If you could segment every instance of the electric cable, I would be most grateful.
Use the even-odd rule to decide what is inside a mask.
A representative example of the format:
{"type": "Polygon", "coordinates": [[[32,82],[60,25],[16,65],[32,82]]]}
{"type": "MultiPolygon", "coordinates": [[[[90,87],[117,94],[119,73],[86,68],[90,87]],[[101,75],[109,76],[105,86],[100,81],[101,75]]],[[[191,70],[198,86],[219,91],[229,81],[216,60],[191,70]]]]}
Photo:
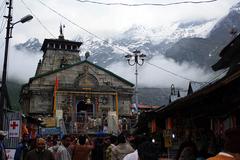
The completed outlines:
{"type": "MultiPolygon", "coordinates": [[[[83,30],[89,34],[104,42],[106,42],[106,44],[110,46],[118,49],[128,54],[132,54],[132,52],[124,50],[121,48],[120,48],[113,44],[111,44],[107,41],[103,39],[97,35],[93,33],[82,27],[76,23],[66,17],[54,9],[50,7],[40,0],[38,0],[41,4],[56,14],[63,18],[69,22],[82,30],[83,30]]],[[[204,82],[200,82],[193,80],[190,79],[175,73],[171,71],[165,69],[161,67],[146,61],[146,63],[147,63],[157,68],[162,70],[163,71],[167,72],[177,77],[184,79],[188,81],[199,82],[197,83],[202,83],[204,82]]]]}
{"type": "MultiPolygon", "coordinates": [[[[5,6],[3,10],[0,14],[0,17],[3,17],[1,23],[0,28],[0,34],[1,34],[3,30],[6,25],[6,21],[7,22],[4,18],[3,15],[4,17],[5,10],[6,12],[6,8],[5,6]]],[[[0,10],[2,10],[2,7],[5,5],[1,5],[0,9],[1,8],[0,10]]],[[[3,2],[3,4],[4,4],[4,3],[3,2]]]]}
{"type": "Polygon", "coordinates": [[[183,1],[171,3],[143,3],[134,4],[124,3],[116,2],[118,3],[109,3],[96,1],[86,0],[77,0],[78,2],[85,3],[90,3],[99,5],[114,6],[112,5],[119,6],[126,6],[130,7],[147,6],[160,6],[160,7],[176,5],[185,4],[195,4],[210,3],[218,1],[219,0],[214,0],[198,1],[183,1]]]}
{"type": "Polygon", "coordinates": [[[110,44],[108,41],[103,39],[97,35],[93,33],[82,27],[76,23],[69,19],[65,16],[60,13],[54,9],[50,7],[44,3],[40,0],[38,0],[41,4],[53,12],[66,20],[78,28],[79,28],[84,31],[98,39],[104,42],[108,45],[112,47],[116,48],[124,52],[129,54],[130,53],[132,52],[128,51],[127,51],[121,48],[114,45],[115,44],[110,44]]]}
{"type": "Polygon", "coordinates": [[[0,6],[0,10],[2,10],[3,6],[6,5],[6,0],[5,1],[3,0],[0,6]]]}
{"type": "Polygon", "coordinates": [[[155,67],[170,74],[182,79],[189,81],[198,82],[198,83],[202,83],[203,82],[199,82],[188,78],[180,75],[168,70],[163,68],[164,67],[157,66],[159,65],[153,64],[151,63],[146,61],[145,63],[146,63],[155,67]]]}
{"type": "Polygon", "coordinates": [[[24,5],[31,13],[37,20],[39,23],[48,33],[49,34],[53,37],[56,38],[48,29],[40,20],[33,12],[27,5],[23,0],[20,1],[24,4],[24,5]]]}

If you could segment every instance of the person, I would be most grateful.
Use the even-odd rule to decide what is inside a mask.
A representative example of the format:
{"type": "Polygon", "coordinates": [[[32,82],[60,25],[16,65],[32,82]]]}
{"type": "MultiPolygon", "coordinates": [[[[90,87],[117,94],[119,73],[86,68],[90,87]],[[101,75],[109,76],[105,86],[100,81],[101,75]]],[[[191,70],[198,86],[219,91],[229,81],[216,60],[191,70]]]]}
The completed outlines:
{"type": "Polygon", "coordinates": [[[14,156],[14,160],[24,160],[28,151],[30,150],[29,141],[29,134],[25,134],[22,136],[22,140],[18,145],[16,149],[15,155],[14,156]]]}
{"type": "Polygon", "coordinates": [[[159,151],[160,153],[159,149],[156,144],[147,141],[139,145],[138,150],[138,154],[139,160],[158,160],[159,158],[159,151]]]}
{"type": "Polygon", "coordinates": [[[112,160],[112,152],[115,147],[116,147],[117,137],[113,135],[111,135],[110,138],[110,145],[107,147],[106,152],[106,157],[105,155],[106,159],[107,160],[112,160]]]}
{"type": "Polygon", "coordinates": [[[56,140],[53,140],[51,143],[51,147],[48,148],[47,146],[48,150],[51,151],[54,157],[54,159],[58,159],[59,155],[57,151],[58,151],[59,144],[58,143],[56,140]]]}
{"type": "Polygon", "coordinates": [[[71,157],[69,151],[67,149],[69,146],[71,142],[71,137],[68,135],[64,135],[61,140],[61,143],[49,148],[49,149],[52,153],[56,153],[54,154],[55,156],[54,155],[55,159],[56,160],[71,160],[71,157]]]}
{"type": "Polygon", "coordinates": [[[208,160],[240,160],[240,128],[233,128],[235,129],[230,129],[226,130],[225,134],[224,135],[224,147],[223,151],[218,153],[216,156],[208,158],[208,160]]]}
{"type": "Polygon", "coordinates": [[[4,144],[3,141],[5,137],[6,135],[7,137],[7,132],[2,130],[0,130],[0,160],[7,160],[7,157],[4,144]]]}
{"type": "Polygon", "coordinates": [[[26,160],[55,160],[53,155],[50,150],[45,149],[46,143],[46,141],[42,138],[38,138],[36,142],[36,148],[27,153],[26,158],[26,160]]]}
{"type": "Polygon", "coordinates": [[[146,142],[147,138],[143,135],[137,135],[132,139],[133,147],[135,150],[135,151],[126,155],[123,160],[139,160],[138,151],[138,149],[142,143],[146,142]]]}
{"type": "Polygon", "coordinates": [[[189,146],[185,146],[182,151],[178,160],[196,160],[197,158],[197,151],[195,145],[187,145],[189,146]]]}
{"type": "Polygon", "coordinates": [[[90,153],[94,147],[94,145],[92,143],[91,139],[88,137],[89,144],[86,143],[86,139],[87,139],[85,135],[80,135],[78,141],[79,139],[79,144],[76,144],[73,149],[72,152],[72,160],[88,160],[89,158],[90,153]]]}
{"type": "Polygon", "coordinates": [[[192,140],[191,138],[192,136],[191,132],[187,130],[186,133],[186,137],[185,141],[181,144],[177,153],[176,160],[196,160],[197,156],[197,149],[196,145],[192,140]]]}
{"type": "Polygon", "coordinates": [[[94,150],[93,148],[92,153],[91,156],[92,154],[92,159],[90,160],[104,160],[104,142],[102,137],[97,137],[94,141],[94,150]]]}
{"type": "Polygon", "coordinates": [[[126,141],[125,136],[121,133],[118,137],[118,142],[119,144],[113,149],[112,154],[112,160],[123,160],[124,157],[128,154],[134,152],[134,150],[130,144],[126,141]]]}

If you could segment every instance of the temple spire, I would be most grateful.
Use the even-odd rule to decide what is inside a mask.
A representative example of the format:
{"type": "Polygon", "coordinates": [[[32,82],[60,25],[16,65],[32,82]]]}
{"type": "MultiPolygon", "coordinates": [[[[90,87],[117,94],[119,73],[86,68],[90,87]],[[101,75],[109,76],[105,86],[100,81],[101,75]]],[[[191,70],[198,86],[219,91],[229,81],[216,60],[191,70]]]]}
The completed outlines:
{"type": "Polygon", "coordinates": [[[64,39],[63,30],[63,29],[65,26],[61,24],[60,25],[60,32],[59,39],[64,39]]]}

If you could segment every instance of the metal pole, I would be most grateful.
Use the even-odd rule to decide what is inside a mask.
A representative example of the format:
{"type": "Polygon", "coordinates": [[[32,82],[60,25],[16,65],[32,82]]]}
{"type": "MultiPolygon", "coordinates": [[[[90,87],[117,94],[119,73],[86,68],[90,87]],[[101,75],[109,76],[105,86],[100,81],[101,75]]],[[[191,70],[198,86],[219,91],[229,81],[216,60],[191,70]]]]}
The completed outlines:
{"type": "Polygon", "coordinates": [[[0,130],[3,130],[3,123],[4,117],[3,119],[4,113],[4,97],[6,97],[7,88],[6,83],[7,67],[8,51],[10,35],[11,27],[12,15],[11,17],[12,4],[12,0],[9,0],[8,14],[9,15],[4,18],[7,18],[6,36],[5,45],[4,63],[3,67],[2,80],[1,94],[0,109],[0,130]]]}
{"type": "MultiPolygon", "coordinates": [[[[136,65],[135,70],[136,79],[135,92],[135,99],[136,103],[135,101],[136,105],[137,113],[138,111],[138,63],[135,63],[135,67],[136,65]]],[[[135,58],[137,58],[136,56],[135,58]]]]}

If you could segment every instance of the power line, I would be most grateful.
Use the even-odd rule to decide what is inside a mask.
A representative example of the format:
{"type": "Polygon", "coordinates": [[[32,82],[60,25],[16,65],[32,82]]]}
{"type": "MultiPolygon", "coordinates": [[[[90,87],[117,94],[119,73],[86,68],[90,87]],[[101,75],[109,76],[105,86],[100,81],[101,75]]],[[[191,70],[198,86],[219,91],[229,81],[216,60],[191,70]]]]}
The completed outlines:
{"type": "Polygon", "coordinates": [[[128,51],[127,51],[119,47],[115,46],[114,45],[109,43],[108,41],[103,39],[97,35],[93,33],[82,27],[76,23],[66,17],[57,11],[47,5],[40,0],[38,0],[41,4],[47,8],[52,11],[56,14],[63,18],[72,24],[84,31],[100,40],[104,42],[108,45],[112,47],[116,48],[128,54],[132,52],[128,51]]]}
{"type": "MultiPolygon", "coordinates": [[[[211,84],[213,83],[211,82],[214,82],[220,77],[228,71],[228,69],[226,69],[218,75],[213,78],[212,78],[209,80],[206,81],[208,82],[201,84],[201,88],[202,88],[211,84]]],[[[214,72],[211,74],[212,75],[214,72]]]]}
{"type": "MultiPolygon", "coordinates": [[[[3,18],[2,19],[0,27],[0,34],[1,34],[3,30],[6,25],[6,23],[7,21],[3,18]]],[[[6,8],[7,7],[5,7],[4,8],[2,12],[1,11],[0,17],[3,17],[4,15],[4,14],[6,10],[6,8]]],[[[5,5],[6,6],[6,4],[6,3],[3,2],[5,2],[4,0],[0,7],[1,9],[0,10],[2,10],[2,8],[4,5],[5,4],[5,5]]]]}
{"type": "Polygon", "coordinates": [[[33,12],[27,5],[23,0],[20,1],[24,4],[24,5],[31,13],[37,20],[42,27],[53,37],[56,38],[48,29],[40,20],[33,12]]]}
{"type": "Polygon", "coordinates": [[[131,7],[146,6],[158,6],[162,7],[167,6],[177,5],[184,4],[195,4],[210,3],[218,1],[219,0],[214,0],[198,1],[185,1],[170,3],[141,3],[135,4],[123,3],[117,2],[119,3],[110,3],[102,2],[87,0],[76,0],[82,3],[90,3],[100,5],[114,6],[112,5],[119,6],[127,6],[131,7]]]}
{"type": "MultiPolygon", "coordinates": [[[[148,64],[153,66],[161,70],[171,74],[177,77],[184,79],[188,81],[192,81],[196,82],[198,81],[195,81],[180,75],[173,72],[165,69],[161,67],[154,64],[148,62],[146,60],[146,63],[148,63],[148,64]]],[[[201,83],[200,81],[199,83],[201,83]]]]}
{"type": "Polygon", "coordinates": [[[4,29],[6,25],[7,21],[2,21],[0,28],[0,35],[4,29]]]}
{"type": "Polygon", "coordinates": [[[0,6],[0,11],[2,8],[2,6],[3,8],[5,4],[6,6],[6,0],[3,0],[3,1],[0,6]]]}
{"type": "Polygon", "coordinates": [[[224,69],[226,70],[222,70],[224,71],[220,73],[220,74],[213,78],[208,81],[209,84],[213,82],[218,79],[218,78],[224,74],[228,71],[228,69],[224,69]]]}
{"type": "MultiPolygon", "coordinates": [[[[124,53],[131,54],[133,54],[129,51],[123,50],[122,48],[118,47],[113,44],[111,44],[107,41],[103,39],[95,34],[80,26],[63,15],[57,11],[47,5],[40,0],[38,0],[41,4],[56,14],[63,18],[69,22],[82,30],[83,30],[89,34],[104,42],[106,42],[106,44],[110,46],[118,49],[124,52],[124,53]]],[[[167,70],[154,64],[152,64],[148,62],[145,62],[155,67],[157,67],[157,68],[169,73],[180,78],[184,79],[188,81],[192,81],[197,82],[195,81],[190,79],[175,73],[167,70]]]]}

